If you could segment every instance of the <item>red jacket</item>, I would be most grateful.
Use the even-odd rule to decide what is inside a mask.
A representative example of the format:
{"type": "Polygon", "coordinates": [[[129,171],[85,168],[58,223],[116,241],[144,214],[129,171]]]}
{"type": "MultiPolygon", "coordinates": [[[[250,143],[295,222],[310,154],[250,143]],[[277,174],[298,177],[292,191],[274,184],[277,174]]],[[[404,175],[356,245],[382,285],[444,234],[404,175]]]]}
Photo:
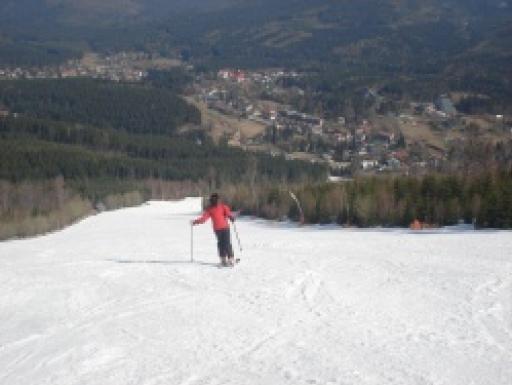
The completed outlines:
{"type": "Polygon", "coordinates": [[[215,231],[222,230],[230,227],[226,218],[233,220],[233,215],[229,207],[224,204],[220,203],[215,206],[209,206],[204,212],[201,217],[197,218],[194,222],[194,224],[201,224],[206,222],[210,218],[212,219],[213,227],[215,231]]]}

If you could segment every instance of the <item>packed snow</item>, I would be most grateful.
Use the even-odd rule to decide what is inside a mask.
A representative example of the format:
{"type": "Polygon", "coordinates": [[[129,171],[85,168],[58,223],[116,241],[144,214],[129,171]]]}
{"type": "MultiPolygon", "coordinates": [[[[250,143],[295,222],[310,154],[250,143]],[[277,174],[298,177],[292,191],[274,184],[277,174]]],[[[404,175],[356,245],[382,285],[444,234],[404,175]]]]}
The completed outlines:
{"type": "Polygon", "coordinates": [[[0,385],[214,385],[299,384],[512,385],[512,232],[447,229],[422,233],[405,230],[362,230],[288,224],[241,218],[236,224],[244,252],[240,253],[233,233],[233,244],[242,260],[236,268],[218,268],[215,240],[210,223],[194,228],[194,262],[190,263],[191,241],[190,220],[199,213],[200,200],[191,198],[178,202],[151,202],[140,207],[99,214],[64,230],[41,237],[0,243],[0,385]]]}

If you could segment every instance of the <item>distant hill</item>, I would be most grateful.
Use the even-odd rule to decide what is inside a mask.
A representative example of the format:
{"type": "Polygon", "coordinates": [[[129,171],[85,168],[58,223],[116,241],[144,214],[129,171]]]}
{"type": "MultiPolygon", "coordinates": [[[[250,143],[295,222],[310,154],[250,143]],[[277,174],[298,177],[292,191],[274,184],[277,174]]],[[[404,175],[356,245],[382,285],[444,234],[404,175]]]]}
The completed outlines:
{"type": "Polygon", "coordinates": [[[411,57],[416,61],[414,71],[439,70],[438,66],[456,59],[499,51],[501,55],[509,54],[512,46],[509,36],[512,28],[512,3],[506,0],[351,0],[226,0],[4,0],[0,6],[0,45],[8,40],[27,41],[90,41],[106,40],[112,45],[127,38],[135,45],[143,45],[157,49],[183,47],[202,60],[223,63],[286,65],[293,61],[294,67],[307,61],[330,62],[360,65],[361,61],[370,67],[386,65],[391,72],[411,64],[411,57]]]}
{"type": "Polygon", "coordinates": [[[204,0],[3,0],[0,6],[0,18],[4,21],[15,21],[43,20],[52,18],[54,22],[79,25],[88,23],[92,21],[102,24],[122,21],[126,22],[138,18],[164,16],[183,10],[209,10],[218,8],[231,3],[231,0],[218,0],[214,1],[204,0]]]}
{"type": "Polygon", "coordinates": [[[472,0],[359,0],[320,0],[313,2],[305,0],[283,0],[279,1],[261,0],[257,1],[243,1],[231,7],[214,12],[199,12],[183,19],[170,18],[167,25],[161,27],[168,33],[167,39],[188,46],[202,58],[208,56],[219,63],[236,61],[245,65],[275,64],[282,65],[288,62],[300,65],[306,60],[321,62],[325,61],[344,64],[365,62],[367,66],[386,64],[391,72],[408,65],[413,57],[418,62],[416,67],[434,65],[434,71],[438,71],[439,59],[450,61],[463,54],[475,54],[495,48],[508,53],[512,48],[508,38],[512,23],[512,8],[506,1],[472,0]]]}
{"type": "Polygon", "coordinates": [[[53,64],[78,56],[85,50],[105,50],[142,49],[148,46],[146,38],[151,39],[158,33],[154,29],[154,23],[182,12],[200,12],[216,10],[230,4],[233,0],[55,0],[1,0],[0,5],[0,65],[25,66],[53,64]]]}
{"type": "Polygon", "coordinates": [[[180,48],[185,58],[215,68],[226,66],[243,68],[286,67],[312,69],[326,75],[325,86],[318,91],[344,87],[347,82],[359,79],[366,85],[396,82],[401,83],[392,85],[398,93],[403,93],[403,83],[407,82],[408,91],[429,88],[427,95],[454,89],[494,95],[497,101],[512,100],[512,2],[504,0],[314,0],[239,1],[230,7],[215,11],[189,13],[187,17],[171,17],[160,25],[154,39],[170,49],[180,48]]]}
{"type": "Polygon", "coordinates": [[[512,97],[512,0],[506,0],[250,0],[4,0],[0,6],[0,63],[30,64],[51,63],[78,55],[84,50],[109,51],[137,49],[175,55],[180,53],[185,60],[214,69],[222,66],[247,68],[272,67],[309,68],[330,76],[326,84],[331,87],[338,81],[361,79],[412,81],[417,83],[407,86],[422,89],[435,83],[437,88],[450,88],[492,94],[499,99],[512,97]]]}

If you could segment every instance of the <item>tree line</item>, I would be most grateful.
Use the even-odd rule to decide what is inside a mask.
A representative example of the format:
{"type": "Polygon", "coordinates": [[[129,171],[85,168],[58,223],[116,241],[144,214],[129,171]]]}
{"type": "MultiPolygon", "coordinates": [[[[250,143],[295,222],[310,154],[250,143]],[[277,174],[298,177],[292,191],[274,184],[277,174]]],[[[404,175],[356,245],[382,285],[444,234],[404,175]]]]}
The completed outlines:
{"type": "Polygon", "coordinates": [[[6,106],[11,112],[27,116],[66,122],[86,124],[122,130],[127,132],[145,134],[173,134],[177,128],[186,124],[200,124],[200,112],[193,106],[187,103],[174,92],[161,88],[145,87],[140,85],[122,84],[90,79],[67,79],[65,80],[28,80],[6,81],[0,82],[0,103],[6,106]]]}
{"type": "Polygon", "coordinates": [[[0,120],[0,179],[15,181],[52,178],[62,176],[68,179],[93,178],[135,179],[156,178],[167,180],[200,180],[211,176],[214,169],[216,183],[235,182],[255,161],[257,177],[281,181],[298,181],[306,179],[318,180],[325,177],[326,173],[324,167],[304,162],[288,162],[282,156],[276,157],[265,154],[252,154],[224,145],[217,145],[201,132],[192,132],[187,136],[144,135],[128,133],[121,131],[33,118],[20,117],[0,120]]]}
{"type": "Polygon", "coordinates": [[[415,219],[430,227],[453,225],[463,222],[483,228],[512,228],[512,170],[506,171],[486,172],[476,175],[442,175],[434,174],[421,177],[398,176],[393,178],[375,177],[363,177],[339,184],[296,185],[294,186],[273,184],[259,187],[254,192],[245,185],[231,186],[222,192],[238,208],[249,214],[256,215],[271,219],[286,219],[299,220],[300,214],[298,207],[288,194],[290,190],[296,193],[301,203],[306,223],[335,223],[346,226],[371,227],[375,226],[394,227],[408,227],[415,219]]]}

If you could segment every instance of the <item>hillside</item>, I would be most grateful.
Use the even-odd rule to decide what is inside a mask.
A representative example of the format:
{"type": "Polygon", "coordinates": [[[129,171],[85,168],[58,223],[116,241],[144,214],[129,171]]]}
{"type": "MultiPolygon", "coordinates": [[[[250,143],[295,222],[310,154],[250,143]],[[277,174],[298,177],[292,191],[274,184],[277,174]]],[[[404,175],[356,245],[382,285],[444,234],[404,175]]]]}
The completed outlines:
{"type": "Polygon", "coordinates": [[[61,175],[70,179],[105,177],[120,179],[162,178],[168,180],[195,180],[206,179],[212,167],[216,168],[218,177],[226,182],[234,181],[246,169],[254,157],[258,163],[258,176],[279,180],[283,179],[300,180],[302,176],[324,175],[324,167],[298,162],[287,162],[281,157],[276,158],[263,154],[252,155],[224,145],[215,145],[200,128],[201,118],[199,110],[167,89],[83,79],[68,80],[8,81],[0,82],[0,103],[10,111],[10,116],[0,119],[0,155],[1,161],[0,178],[14,182],[24,180],[51,178],[61,175]],[[185,134],[177,129],[189,128],[185,134]]]}
{"type": "Polygon", "coordinates": [[[121,21],[125,22],[139,18],[155,18],[159,16],[172,14],[180,11],[194,9],[201,9],[205,10],[218,9],[230,4],[231,0],[218,0],[214,1],[202,0],[4,0],[0,6],[1,18],[28,22],[27,18],[32,15],[37,21],[52,18],[59,23],[78,24],[85,25],[93,20],[102,24],[121,21]]]}
{"type": "Polygon", "coordinates": [[[273,67],[306,68],[328,76],[326,88],[341,88],[349,82],[357,81],[366,86],[395,81],[409,91],[420,88],[457,89],[510,98],[511,68],[508,64],[512,57],[512,43],[510,36],[512,21],[512,7],[501,1],[441,1],[437,0],[419,1],[316,1],[313,6],[310,1],[288,0],[277,2],[247,2],[222,11],[198,14],[182,20],[171,19],[162,29],[168,35],[161,40],[173,46],[180,46],[187,57],[207,65],[249,68],[273,67]]]}
{"type": "Polygon", "coordinates": [[[315,180],[325,178],[325,167],[301,162],[288,162],[282,157],[272,157],[267,154],[250,154],[223,144],[217,145],[202,131],[200,111],[168,88],[85,79],[59,79],[55,80],[24,80],[0,82],[0,218],[0,239],[31,235],[63,227],[78,218],[88,215],[95,208],[113,208],[138,202],[154,197],[176,196],[232,183],[247,183],[251,185],[257,181],[298,181],[309,178],[315,180]],[[124,194],[135,194],[136,199],[129,202],[124,194]]]}
{"type": "Polygon", "coordinates": [[[142,49],[146,38],[155,21],[176,13],[192,9],[217,9],[228,2],[223,0],[211,2],[206,0],[54,0],[5,0],[0,3],[0,66],[32,66],[53,65],[82,55],[84,51],[99,50],[142,49]]]}
{"type": "Polygon", "coordinates": [[[283,225],[244,219],[236,223],[244,248],[241,264],[234,269],[218,269],[214,237],[209,224],[194,228],[195,263],[190,263],[190,220],[200,212],[200,200],[191,199],[180,202],[155,202],[136,208],[121,210],[91,217],[64,231],[28,240],[0,243],[0,367],[0,383],[8,385],[44,384],[61,385],[178,384],[201,385],[227,384],[238,385],[274,384],[435,385],[509,385],[512,372],[510,363],[512,310],[510,302],[512,237],[510,232],[475,232],[458,229],[416,233],[400,230],[380,230],[364,231],[283,225]]]}
{"type": "Polygon", "coordinates": [[[366,87],[389,82],[410,94],[428,89],[424,94],[454,90],[490,95],[494,101],[510,102],[512,46],[511,36],[512,6],[505,0],[406,0],[320,1],[292,0],[271,1],[225,0],[208,1],[118,0],[58,0],[48,1],[24,0],[0,4],[0,63],[52,63],[78,55],[85,50],[105,51],[120,50],[143,50],[181,56],[204,68],[235,67],[250,68],[273,67],[307,68],[326,76],[325,80],[336,93],[350,81],[366,87]]]}
{"type": "Polygon", "coordinates": [[[274,2],[264,0],[256,3],[247,1],[219,12],[198,12],[180,24],[168,26],[171,38],[176,34],[188,35],[186,40],[218,50],[226,60],[233,60],[232,54],[240,59],[255,59],[255,53],[261,50],[265,55],[259,60],[282,60],[292,52],[291,60],[297,60],[300,54],[303,59],[318,60],[331,57],[330,61],[350,61],[364,58],[370,64],[380,61],[391,70],[400,65],[404,65],[403,59],[412,54],[421,55],[417,60],[424,60],[436,50],[454,56],[487,39],[499,37],[500,40],[493,39],[495,46],[503,42],[497,34],[504,33],[509,26],[512,11],[505,2],[479,0],[471,2],[457,0],[447,1],[434,0],[422,1],[383,1],[367,0],[355,2],[350,0],[338,1],[321,0],[314,3],[302,0],[286,0],[274,2]],[[185,24],[191,19],[195,22],[187,28],[185,24]]]}

